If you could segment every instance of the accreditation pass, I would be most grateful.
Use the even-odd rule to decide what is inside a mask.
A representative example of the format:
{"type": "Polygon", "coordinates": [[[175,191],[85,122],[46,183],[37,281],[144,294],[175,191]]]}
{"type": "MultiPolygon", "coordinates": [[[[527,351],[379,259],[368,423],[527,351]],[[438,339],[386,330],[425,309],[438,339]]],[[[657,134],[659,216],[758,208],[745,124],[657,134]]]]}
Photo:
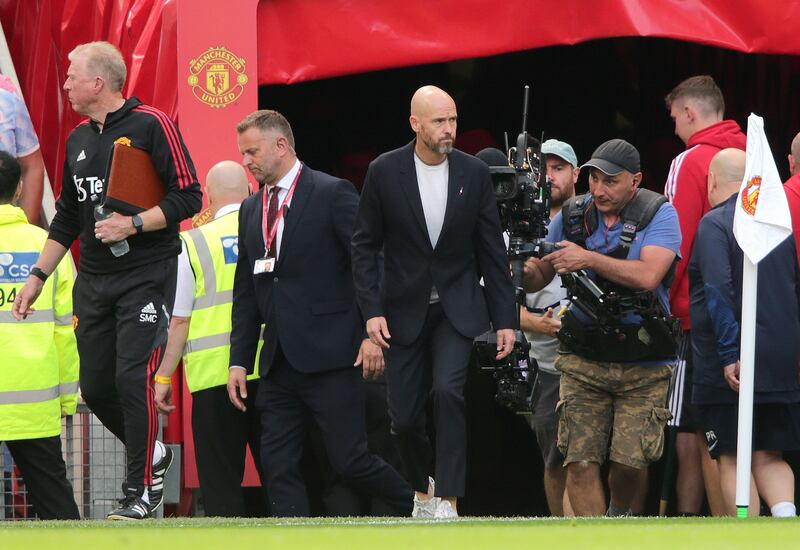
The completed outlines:
{"type": "Polygon", "coordinates": [[[276,258],[272,257],[265,257],[256,260],[254,264],[254,268],[253,273],[255,275],[272,272],[274,270],[276,258]]]}

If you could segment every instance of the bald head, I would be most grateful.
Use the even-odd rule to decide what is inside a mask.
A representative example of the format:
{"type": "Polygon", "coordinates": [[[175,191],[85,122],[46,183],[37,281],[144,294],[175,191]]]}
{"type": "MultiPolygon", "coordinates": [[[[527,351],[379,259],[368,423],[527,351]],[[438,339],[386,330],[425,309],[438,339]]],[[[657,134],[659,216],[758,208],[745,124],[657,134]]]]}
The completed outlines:
{"type": "Polygon", "coordinates": [[[455,103],[451,96],[443,90],[433,85],[427,85],[418,89],[412,97],[411,104],[411,116],[424,116],[437,107],[450,107],[455,109],[455,103]]]}
{"type": "Polygon", "coordinates": [[[720,151],[713,157],[709,166],[708,185],[709,201],[713,207],[726,200],[733,194],[738,192],[744,177],[746,158],[745,152],[739,149],[729,148],[720,151]]]}
{"type": "Polygon", "coordinates": [[[209,170],[206,177],[206,190],[209,200],[209,207],[214,214],[223,207],[229,204],[239,204],[249,196],[250,187],[245,169],[237,162],[226,160],[218,163],[209,170]]]}
{"type": "Polygon", "coordinates": [[[791,153],[789,157],[790,172],[792,176],[796,175],[800,173],[800,132],[794,138],[791,144],[791,153]]]}
{"type": "Polygon", "coordinates": [[[456,135],[457,115],[455,102],[449,94],[437,87],[429,85],[420,88],[414,93],[411,102],[410,124],[417,137],[415,150],[419,159],[428,164],[438,164],[445,160],[447,154],[451,153],[456,135]]]}

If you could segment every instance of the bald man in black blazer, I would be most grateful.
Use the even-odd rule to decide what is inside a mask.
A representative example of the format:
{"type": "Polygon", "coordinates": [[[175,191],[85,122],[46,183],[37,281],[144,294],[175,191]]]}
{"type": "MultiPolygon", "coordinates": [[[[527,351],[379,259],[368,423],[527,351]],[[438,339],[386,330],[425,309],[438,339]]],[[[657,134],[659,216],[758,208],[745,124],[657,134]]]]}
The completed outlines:
{"type": "Polygon", "coordinates": [[[363,190],[352,245],[353,272],[357,297],[370,339],[384,348],[389,406],[392,425],[411,485],[416,492],[414,516],[456,517],[457,497],[464,495],[466,468],[466,427],[463,389],[473,339],[493,326],[498,336],[498,359],[506,356],[513,348],[516,317],[513,288],[488,166],[478,159],[453,148],[457,118],[455,103],[446,92],[429,85],[418,90],[412,99],[410,122],[417,139],[402,148],[383,154],[370,165],[363,190]],[[428,482],[433,454],[425,433],[424,409],[429,393],[433,394],[436,434],[435,499],[428,482]],[[378,257],[383,249],[386,273],[381,286],[378,257]],[[482,276],[486,286],[478,284],[482,276]]]}

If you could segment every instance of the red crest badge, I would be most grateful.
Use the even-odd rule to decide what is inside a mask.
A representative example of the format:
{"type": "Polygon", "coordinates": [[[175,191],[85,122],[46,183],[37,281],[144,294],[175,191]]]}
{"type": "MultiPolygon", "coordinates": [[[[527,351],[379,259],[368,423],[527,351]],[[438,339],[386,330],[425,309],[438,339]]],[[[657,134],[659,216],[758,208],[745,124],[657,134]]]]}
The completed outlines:
{"type": "Polygon", "coordinates": [[[741,206],[749,215],[754,216],[756,209],[762,179],[761,176],[755,176],[747,182],[746,186],[741,195],[741,206]]]}
{"type": "Polygon", "coordinates": [[[196,98],[211,107],[222,108],[235,101],[241,96],[244,90],[244,86],[249,80],[245,73],[246,61],[224,47],[211,47],[198,58],[190,60],[190,75],[187,80],[196,98]]]}

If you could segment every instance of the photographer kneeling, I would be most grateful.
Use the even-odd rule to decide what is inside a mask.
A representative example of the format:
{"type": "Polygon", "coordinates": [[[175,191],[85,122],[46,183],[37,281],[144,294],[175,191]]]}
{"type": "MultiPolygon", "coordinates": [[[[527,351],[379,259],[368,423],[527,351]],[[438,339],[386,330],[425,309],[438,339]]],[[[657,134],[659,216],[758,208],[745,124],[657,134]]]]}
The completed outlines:
{"type": "Polygon", "coordinates": [[[629,515],[639,471],[660,457],[663,447],[663,428],[670,415],[665,405],[675,352],[677,324],[669,314],[668,288],[681,240],[677,213],[662,195],[638,188],[642,178],[639,151],[625,140],[615,139],[601,144],[582,168],[589,168],[590,194],[571,198],[551,223],[547,241],[557,245],[557,250],[540,260],[533,258],[525,263],[525,290],[530,293],[545,287],[558,272],[571,299],[558,334],[561,345],[555,367],[562,373],[560,392],[558,446],[565,458],[568,495],[576,516],[601,516],[606,510],[599,468],[607,455],[610,461],[609,482],[611,496],[607,515],[629,515]]]}

